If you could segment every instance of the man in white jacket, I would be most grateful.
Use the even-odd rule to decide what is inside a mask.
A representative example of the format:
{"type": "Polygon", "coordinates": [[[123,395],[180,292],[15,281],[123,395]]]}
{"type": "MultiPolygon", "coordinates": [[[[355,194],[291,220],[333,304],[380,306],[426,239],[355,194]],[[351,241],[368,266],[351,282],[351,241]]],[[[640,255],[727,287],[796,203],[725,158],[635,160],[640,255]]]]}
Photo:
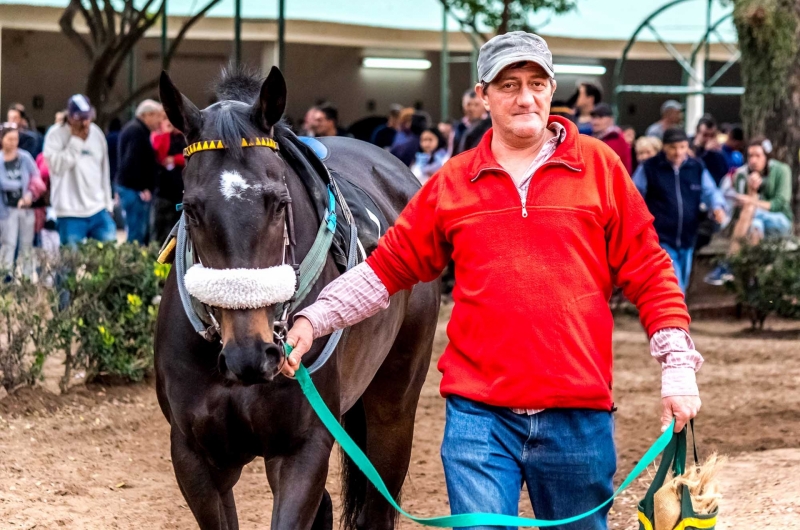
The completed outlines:
{"type": "Polygon", "coordinates": [[[51,203],[56,215],[60,238],[63,245],[75,245],[87,238],[104,242],[116,240],[116,227],[112,218],[113,204],[107,143],[102,131],[93,121],[95,112],[86,96],[78,94],[69,98],[65,123],[50,128],[45,138],[43,152],[50,171],[51,187],[51,203]]]}

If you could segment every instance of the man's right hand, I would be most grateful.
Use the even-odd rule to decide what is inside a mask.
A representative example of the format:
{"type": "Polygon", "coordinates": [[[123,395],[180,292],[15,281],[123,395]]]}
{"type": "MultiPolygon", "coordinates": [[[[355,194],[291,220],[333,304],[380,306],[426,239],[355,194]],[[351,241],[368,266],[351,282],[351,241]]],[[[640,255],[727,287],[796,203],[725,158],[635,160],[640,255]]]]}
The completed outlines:
{"type": "Polygon", "coordinates": [[[299,367],[303,355],[309,351],[314,339],[314,334],[312,324],[307,318],[300,316],[294,322],[294,324],[287,334],[286,342],[294,348],[287,361],[283,365],[281,370],[284,375],[292,377],[299,367]]]}

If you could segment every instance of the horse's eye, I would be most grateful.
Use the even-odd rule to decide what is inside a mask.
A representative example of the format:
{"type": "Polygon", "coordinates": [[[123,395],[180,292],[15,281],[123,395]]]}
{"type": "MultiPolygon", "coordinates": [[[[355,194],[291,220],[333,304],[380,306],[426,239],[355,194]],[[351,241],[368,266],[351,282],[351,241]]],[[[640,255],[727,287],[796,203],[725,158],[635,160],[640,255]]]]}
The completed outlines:
{"type": "Polygon", "coordinates": [[[199,223],[199,218],[195,207],[191,205],[188,205],[184,203],[183,208],[183,212],[186,218],[187,224],[197,226],[199,223]]]}

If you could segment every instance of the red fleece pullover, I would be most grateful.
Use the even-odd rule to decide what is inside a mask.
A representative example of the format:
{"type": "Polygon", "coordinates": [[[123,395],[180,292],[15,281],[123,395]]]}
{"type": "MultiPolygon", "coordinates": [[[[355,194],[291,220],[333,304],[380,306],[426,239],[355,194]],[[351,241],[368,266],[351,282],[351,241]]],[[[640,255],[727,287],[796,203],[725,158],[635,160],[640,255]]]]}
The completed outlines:
{"type": "Polygon", "coordinates": [[[447,330],[450,341],[437,367],[443,374],[441,393],[445,396],[453,394],[495,406],[532,409],[559,408],[586,408],[608,410],[612,408],[612,342],[613,320],[608,303],[615,282],[639,309],[641,321],[649,335],[669,326],[688,330],[690,319],[669,258],[659,246],[648,209],[617,155],[601,141],[580,134],[570,121],[552,116],[567,129],[567,136],[550,159],[531,178],[525,215],[514,180],[496,161],[491,151],[492,131],[488,131],[478,147],[453,158],[420,189],[367,261],[391,294],[437,278],[452,256],[455,266],[454,308],[447,330]]]}

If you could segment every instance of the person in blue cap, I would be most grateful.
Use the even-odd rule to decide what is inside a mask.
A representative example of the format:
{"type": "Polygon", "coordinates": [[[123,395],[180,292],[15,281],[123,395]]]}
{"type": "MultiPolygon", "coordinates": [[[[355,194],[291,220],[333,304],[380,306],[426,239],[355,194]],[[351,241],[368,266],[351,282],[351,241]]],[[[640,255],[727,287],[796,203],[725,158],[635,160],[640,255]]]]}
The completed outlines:
{"type": "Polygon", "coordinates": [[[51,186],[51,203],[56,215],[61,245],[75,245],[88,238],[103,242],[116,241],[116,227],[111,214],[113,207],[108,150],[104,132],[94,123],[95,112],[88,98],[80,93],[69,98],[66,116],[63,122],[51,128],[45,136],[43,154],[50,170],[51,186]]]}

